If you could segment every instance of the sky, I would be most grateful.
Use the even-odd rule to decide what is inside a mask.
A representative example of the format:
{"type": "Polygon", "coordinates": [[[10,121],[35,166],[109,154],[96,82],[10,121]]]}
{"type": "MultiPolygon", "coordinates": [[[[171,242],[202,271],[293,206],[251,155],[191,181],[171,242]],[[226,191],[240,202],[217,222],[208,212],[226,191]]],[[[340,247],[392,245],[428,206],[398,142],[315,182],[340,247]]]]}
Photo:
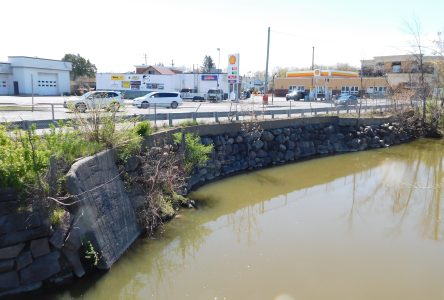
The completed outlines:
{"type": "Polygon", "coordinates": [[[343,63],[359,66],[362,59],[370,59],[374,56],[404,54],[411,52],[412,35],[408,31],[406,23],[416,21],[420,24],[422,41],[428,47],[437,36],[437,32],[444,32],[444,0],[424,0],[420,1],[404,0],[308,0],[304,1],[294,0],[251,1],[241,0],[109,0],[105,1],[87,0],[1,0],[0,5],[0,61],[7,61],[8,56],[27,56],[54,59],[60,59],[67,53],[79,54],[88,59],[97,66],[99,72],[120,72],[135,71],[134,65],[144,64],[146,55],[148,64],[162,63],[166,66],[174,65],[191,69],[202,65],[205,55],[210,55],[218,68],[226,69],[229,54],[240,53],[240,74],[245,75],[266,69],[267,27],[271,27],[269,63],[270,73],[280,67],[311,67],[312,47],[315,47],[315,64],[325,66],[343,63]]]}

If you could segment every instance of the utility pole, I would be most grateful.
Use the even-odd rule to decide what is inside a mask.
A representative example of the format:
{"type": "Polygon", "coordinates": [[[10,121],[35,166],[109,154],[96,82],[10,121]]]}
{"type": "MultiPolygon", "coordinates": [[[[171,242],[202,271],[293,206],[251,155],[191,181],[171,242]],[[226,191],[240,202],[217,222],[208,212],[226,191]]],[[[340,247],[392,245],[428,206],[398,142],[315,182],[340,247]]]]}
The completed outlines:
{"type": "Polygon", "coordinates": [[[311,69],[314,70],[314,54],[315,48],[313,45],[312,50],[312,64],[311,69]]]}
{"type": "Polygon", "coordinates": [[[266,65],[265,76],[265,81],[264,92],[264,96],[267,93],[268,89],[268,70],[269,58],[269,54],[270,36],[270,27],[268,27],[268,32],[267,49],[266,65]]]}
{"type": "Polygon", "coordinates": [[[171,65],[174,69],[174,60],[172,58],[171,65]]]}
{"type": "Polygon", "coordinates": [[[148,57],[146,53],[144,54],[145,64],[146,66],[147,64],[147,57],[148,57]]]}

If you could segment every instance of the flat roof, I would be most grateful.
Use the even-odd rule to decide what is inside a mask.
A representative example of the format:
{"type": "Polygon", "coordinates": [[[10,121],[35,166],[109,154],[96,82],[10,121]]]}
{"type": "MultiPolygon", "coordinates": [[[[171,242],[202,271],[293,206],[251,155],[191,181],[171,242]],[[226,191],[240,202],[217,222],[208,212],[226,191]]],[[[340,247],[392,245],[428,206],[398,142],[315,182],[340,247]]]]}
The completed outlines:
{"type": "Polygon", "coordinates": [[[54,61],[61,62],[62,60],[51,59],[43,58],[36,57],[22,56],[8,56],[8,58],[23,58],[36,59],[43,60],[54,61]]]}

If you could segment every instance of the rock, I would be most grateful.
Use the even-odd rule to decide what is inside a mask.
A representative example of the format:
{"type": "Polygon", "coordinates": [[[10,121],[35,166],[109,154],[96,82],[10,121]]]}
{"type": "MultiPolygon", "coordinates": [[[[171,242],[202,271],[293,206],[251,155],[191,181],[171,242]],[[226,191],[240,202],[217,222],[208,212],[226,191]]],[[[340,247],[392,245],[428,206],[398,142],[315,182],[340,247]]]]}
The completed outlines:
{"type": "Polygon", "coordinates": [[[201,168],[203,169],[199,169],[199,176],[205,176],[207,173],[208,172],[206,168],[201,168]]]}
{"type": "Polygon", "coordinates": [[[6,272],[12,270],[14,267],[14,259],[11,259],[7,260],[1,260],[0,263],[0,273],[6,272]]]}
{"type": "Polygon", "coordinates": [[[250,151],[249,156],[250,159],[254,160],[255,159],[257,155],[256,152],[252,151],[250,151]]]}
{"type": "Polygon", "coordinates": [[[235,140],[237,142],[235,143],[239,143],[238,144],[243,142],[243,137],[240,135],[238,135],[235,140]]]}
{"type": "Polygon", "coordinates": [[[32,256],[30,251],[26,251],[19,255],[16,260],[16,266],[17,270],[20,270],[29,265],[33,262],[32,256]]]}
{"type": "Polygon", "coordinates": [[[9,259],[17,257],[24,247],[25,245],[25,243],[21,243],[16,245],[8,247],[7,247],[0,249],[0,259],[9,259]]]}
{"type": "Polygon", "coordinates": [[[261,149],[264,145],[264,142],[260,140],[256,140],[253,144],[253,148],[256,150],[257,150],[261,149]]]}
{"type": "Polygon", "coordinates": [[[0,235],[10,233],[39,227],[41,224],[40,217],[38,213],[26,212],[19,212],[21,213],[16,213],[0,217],[0,235]]]}
{"type": "Polygon", "coordinates": [[[335,133],[335,127],[332,125],[330,125],[326,127],[323,130],[325,133],[330,135],[331,134],[335,133]]]}
{"type": "Polygon", "coordinates": [[[262,158],[264,158],[268,156],[268,153],[267,152],[263,150],[259,150],[257,153],[257,157],[262,158]]]}
{"type": "Polygon", "coordinates": [[[0,202],[4,202],[17,201],[17,191],[13,188],[0,188],[0,202]]]}
{"type": "Polygon", "coordinates": [[[48,226],[42,226],[34,229],[24,230],[16,232],[9,233],[5,235],[1,236],[0,234],[0,247],[4,247],[35,239],[47,236],[50,234],[50,227],[48,226]]]}
{"type": "Polygon", "coordinates": [[[290,140],[294,142],[296,142],[299,138],[298,134],[294,133],[293,132],[290,136],[290,140]]]}
{"type": "Polygon", "coordinates": [[[19,279],[17,273],[18,272],[13,271],[12,272],[2,273],[0,275],[0,291],[3,290],[17,288],[19,285],[19,279]]]}
{"type": "MultiPolygon", "coordinates": [[[[60,249],[63,247],[65,238],[67,231],[65,228],[59,228],[55,230],[50,239],[49,242],[51,245],[58,249],[60,249]]],[[[140,199],[137,197],[142,197],[142,201],[143,203],[145,198],[142,196],[135,196],[134,198],[133,196],[134,203],[138,204],[140,199]]]]}
{"type": "Polygon", "coordinates": [[[285,136],[290,136],[291,132],[291,129],[289,128],[285,128],[284,127],[283,132],[285,136]]]}
{"type": "Polygon", "coordinates": [[[329,153],[328,146],[322,145],[318,145],[317,149],[317,153],[320,154],[324,155],[329,153]]]}
{"type": "Polygon", "coordinates": [[[81,247],[80,230],[76,229],[77,228],[72,228],[67,237],[65,241],[64,249],[65,248],[66,248],[73,251],[76,251],[81,247]]]}
{"type": "Polygon", "coordinates": [[[125,164],[125,170],[128,172],[133,172],[137,169],[141,162],[140,158],[137,156],[132,156],[128,158],[125,164]]]}
{"type": "Polygon", "coordinates": [[[18,207],[18,202],[16,201],[6,201],[4,202],[0,202],[0,216],[2,216],[10,214],[16,212],[18,207]]]}
{"type": "Polygon", "coordinates": [[[17,288],[11,290],[10,288],[9,290],[2,292],[0,292],[0,298],[5,297],[18,295],[36,290],[42,287],[42,282],[36,282],[38,283],[28,284],[30,285],[21,286],[17,288]]]}
{"type": "Polygon", "coordinates": [[[263,131],[261,135],[261,140],[263,141],[270,142],[268,141],[273,141],[274,137],[274,136],[271,132],[267,131],[263,131]]]}
{"type": "Polygon", "coordinates": [[[50,251],[49,245],[48,242],[48,238],[43,238],[39,239],[31,241],[30,249],[31,249],[32,256],[35,258],[48,254],[50,251]]]}
{"type": "Polygon", "coordinates": [[[37,258],[32,264],[25,268],[20,271],[21,284],[28,284],[38,282],[47,279],[61,271],[60,265],[58,260],[60,255],[59,252],[52,252],[44,256],[37,258]]]}
{"type": "Polygon", "coordinates": [[[233,152],[233,146],[232,144],[229,144],[225,145],[225,154],[228,155],[232,154],[233,152]]]}
{"type": "Polygon", "coordinates": [[[279,146],[279,151],[282,152],[286,152],[287,151],[287,147],[285,145],[281,144],[279,146]]]}
{"type": "Polygon", "coordinates": [[[280,144],[283,144],[288,138],[289,140],[289,138],[282,134],[281,134],[277,136],[276,135],[275,141],[280,144]]]}
{"type": "Polygon", "coordinates": [[[295,156],[294,152],[289,150],[289,152],[288,150],[285,154],[285,157],[284,157],[286,161],[293,160],[294,160],[295,156]]]}
{"type": "Polygon", "coordinates": [[[296,143],[290,140],[291,141],[286,142],[288,143],[287,147],[290,151],[291,150],[295,149],[296,145],[296,143]]]}
{"type": "Polygon", "coordinates": [[[204,145],[209,145],[213,144],[213,140],[212,139],[208,137],[205,137],[201,139],[201,143],[204,145]]]}
{"type": "Polygon", "coordinates": [[[232,138],[228,138],[227,143],[229,145],[235,144],[234,143],[234,139],[232,138]]]}
{"type": "Polygon", "coordinates": [[[72,267],[75,275],[79,278],[83,277],[85,275],[85,271],[81,263],[78,252],[76,250],[75,252],[70,250],[66,248],[65,247],[62,251],[62,252],[72,267]]]}
{"type": "Polygon", "coordinates": [[[282,135],[283,130],[281,129],[274,129],[273,131],[272,129],[272,134],[276,136],[280,135],[281,133],[282,135]]]}
{"type": "Polygon", "coordinates": [[[72,282],[73,280],[73,276],[72,272],[67,273],[62,275],[57,275],[57,277],[50,278],[49,280],[49,284],[54,285],[64,285],[72,282]]]}

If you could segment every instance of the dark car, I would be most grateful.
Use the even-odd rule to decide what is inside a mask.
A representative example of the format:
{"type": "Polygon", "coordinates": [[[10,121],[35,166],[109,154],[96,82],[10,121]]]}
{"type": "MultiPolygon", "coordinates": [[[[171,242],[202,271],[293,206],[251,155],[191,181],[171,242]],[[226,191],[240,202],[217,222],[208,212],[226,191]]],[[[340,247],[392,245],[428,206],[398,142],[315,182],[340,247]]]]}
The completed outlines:
{"type": "Polygon", "coordinates": [[[287,101],[292,100],[296,101],[299,100],[304,99],[305,95],[305,93],[301,91],[294,90],[287,94],[286,95],[286,99],[287,101]]]}
{"type": "Polygon", "coordinates": [[[339,106],[343,106],[354,105],[358,104],[358,99],[356,95],[346,94],[342,94],[344,95],[340,95],[338,99],[336,101],[336,105],[339,106]]]}

